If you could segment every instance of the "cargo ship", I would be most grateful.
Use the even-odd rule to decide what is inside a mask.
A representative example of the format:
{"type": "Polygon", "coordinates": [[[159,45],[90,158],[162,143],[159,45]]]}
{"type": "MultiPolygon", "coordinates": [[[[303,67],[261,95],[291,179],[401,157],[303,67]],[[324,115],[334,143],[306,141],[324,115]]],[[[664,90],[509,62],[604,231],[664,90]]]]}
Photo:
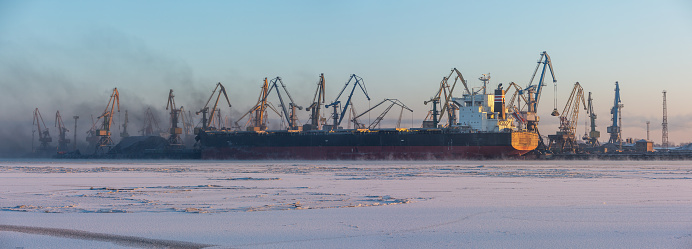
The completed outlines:
{"type": "Polygon", "coordinates": [[[203,159],[289,159],[326,160],[337,159],[354,160],[363,159],[367,160],[408,159],[416,160],[439,159],[450,160],[476,158],[500,158],[521,156],[537,148],[541,139],[537,132],[521,128],[520,123],[528,118],[526,113],[507,113],[504,97],[505,92],[500,86],[494,91],[485,91],[486,79],[481,91],[471,92],[461,78],[467,91],[459,98],[442,98],[439,91],[437,97],[433,99],[432,121],[424,121],[421,128],[361,129],[342,129],[337,125],[324,125],[319,129],[309,129],[315,126],[307,124],[299,129],[275,130],[262,130],[255,127],[243,131],[235,130],[201,130],[197,136],[203,159]],[[437,108],[438,102],[443,112],[447,108],[448,119],[446,124],[442,125],[437,121],[437,108]]]}
{"type": "Polygon", "coordinates": [[[453,129],[432,129],[421,128],[417,129],[379,129],[373,130],[365,129],[326,131],[307,131],[303,132],[269,131],[256,132],[248,131],[210,131],[199,134],[203,148],[201,155],[203,159],[375,159],[413,159],[417,160],[436,159],[491,158],[520,156],[536,148],[538,139],[536,133],[526,132],[464,132],[453,129]]]}

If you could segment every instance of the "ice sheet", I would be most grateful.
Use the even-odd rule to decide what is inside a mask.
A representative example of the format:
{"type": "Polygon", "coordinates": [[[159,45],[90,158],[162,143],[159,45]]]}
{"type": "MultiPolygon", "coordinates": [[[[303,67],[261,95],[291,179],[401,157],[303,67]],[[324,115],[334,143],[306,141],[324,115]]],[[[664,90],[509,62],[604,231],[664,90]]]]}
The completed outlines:
{"type": "MultiPolygon", "coordinates": [[[[101,161],[95,160],[33,161],[0,161],[0,224],[69,229],[108,234],[216,245],[222,247],[431,247],[489,247],[534,248],[539,247],[692,248],[692,166],[687,162],[615,161],[323,161],[101,161]]],[[[13,247],[32,245],[27,238],[33,236],[0,231],[0,240],[13,247]]]]}

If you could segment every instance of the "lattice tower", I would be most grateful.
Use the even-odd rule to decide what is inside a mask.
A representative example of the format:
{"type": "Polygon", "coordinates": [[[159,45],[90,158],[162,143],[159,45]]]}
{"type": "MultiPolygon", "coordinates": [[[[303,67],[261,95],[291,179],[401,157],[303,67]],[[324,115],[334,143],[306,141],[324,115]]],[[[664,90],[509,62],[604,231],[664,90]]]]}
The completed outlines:
{"type": "Polygon", "coordinates": [[[666,96],[666,92],[665,90],[661,93],[663,93],[663,113],[662,132],[662,148],[667,149],[669,145],[668,138],[668,131],[667,112],[666,96]]]}

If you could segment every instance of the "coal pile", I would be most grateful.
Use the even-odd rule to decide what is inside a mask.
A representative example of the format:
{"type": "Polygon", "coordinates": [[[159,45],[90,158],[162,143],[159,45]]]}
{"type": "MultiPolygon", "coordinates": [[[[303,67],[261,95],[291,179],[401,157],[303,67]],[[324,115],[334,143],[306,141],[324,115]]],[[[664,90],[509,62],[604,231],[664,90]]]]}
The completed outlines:
{"type": "Polygon", "coordinates": [[[163,151],[167,148],[168,144],[167,140],[159,136],[130,136],[122,139],[120,143],[113,147],[109,152],[109,154],[124,154],[129,155],[150,153],[159,151],[163,151]]]}

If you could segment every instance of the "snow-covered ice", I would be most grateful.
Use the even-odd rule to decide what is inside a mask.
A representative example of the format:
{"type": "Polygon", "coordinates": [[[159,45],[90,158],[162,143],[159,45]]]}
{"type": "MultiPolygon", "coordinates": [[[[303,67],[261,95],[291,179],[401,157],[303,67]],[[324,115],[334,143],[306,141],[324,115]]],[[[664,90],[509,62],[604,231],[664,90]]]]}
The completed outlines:
{"type": "Polygon", "coordinates": [[[374,247],[397,248],[441,247],[464,248],[692,248],[692,164],[686,161],[292,161],[134,161],[108,160],[2,160],[0,164],[0,248],[62,247],[67,248],[120,248],[145,247],[197,248],[208,246],[219,248],[330,248],[374,247]]]}

